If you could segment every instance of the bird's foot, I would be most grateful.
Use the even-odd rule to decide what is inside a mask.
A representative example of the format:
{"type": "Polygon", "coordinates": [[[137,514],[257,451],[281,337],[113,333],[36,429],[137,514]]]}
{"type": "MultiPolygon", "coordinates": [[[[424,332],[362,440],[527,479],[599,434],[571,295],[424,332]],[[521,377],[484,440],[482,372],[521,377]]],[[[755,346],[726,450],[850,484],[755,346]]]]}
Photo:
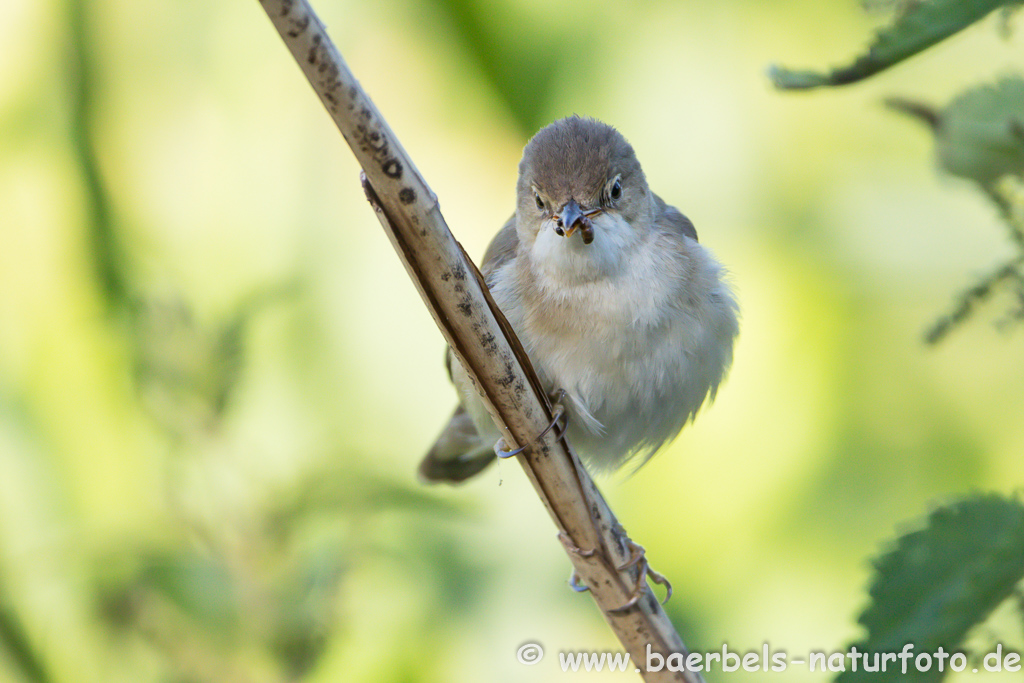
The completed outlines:
{"type": "MultiPolygon", "coordinates": [[[[566,533],[560,532],[558,537],[567,551],[581,557],[591,557],[596,553],[596,549],[584,550],[575,545],[566,533]]],[[[574,569],[570,576],[569,583],[570,588],[576,592],[585,592],[590,590],[588,586],[580,583],[580,578],[578,572],[574,569]]]]}
{"type": "MultiPolygon", "coordinates": [[[[552,411],[553,417],[549,425],[533,440],[538,441],[558,425],[560,421],[567,423],[567,414],[561,400],[566,394],[564,390],[559,389],[552,394],[552,411]]],[[[512,450],[508,450],[507,444],[502,436],[494,445],[494,451],[497,457],[501,459],[506,459],[518,455],[526,450],[528,444],[524,445],[512,450]]],[[[558,432],[555,437],[560,439],[564,434],[567,424],[562,424],[558,432]]]]}
{"type": "Polygon", "coordinates": [[[549,400],[552,405],[553,409],[557,406],[562,408],[562,400],[567,396],[567,392],[563,389],[559,388],[554,390],[550,393],[548,395],[549,400]]]}
{"type": "Polygon", "coordinates": [[[653,582],[666,587],[666,596],[662,602],[662,605],[669,600],[672,594],[672,586],[665,576],[651,568],[646,558],[645,551],[643,547],[631,540],[627,540],[630,557],[622,566],[618,567],[618,571],[624,571],[632,567],[637,567],[637,581],[630,599],[621,606],[608,611],[615,613],[625,612],[635,606],[644,593],[647,586],[646,579],[650,578],[653,582]]]}

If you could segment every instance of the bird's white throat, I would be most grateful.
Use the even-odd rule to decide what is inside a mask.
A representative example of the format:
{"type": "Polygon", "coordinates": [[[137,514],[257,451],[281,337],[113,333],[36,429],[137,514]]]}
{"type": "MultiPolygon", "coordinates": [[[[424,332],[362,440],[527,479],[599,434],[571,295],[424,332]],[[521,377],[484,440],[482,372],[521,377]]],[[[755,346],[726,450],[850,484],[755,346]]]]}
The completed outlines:
{"type": "Polygon", "coordinates": [[[535,273],[544,285],[559,287],[583,284],[619,274],[628,262],[632,249],[639,240],[638,230],[625,221],[617,212],[605,212],[592,219],[594,238],[592,244],[585,244],[579,231],[567,237],[561,236],[554,231],[553,221],[546,221],[542,226],[530,250],[530,258],[535,273]]]}

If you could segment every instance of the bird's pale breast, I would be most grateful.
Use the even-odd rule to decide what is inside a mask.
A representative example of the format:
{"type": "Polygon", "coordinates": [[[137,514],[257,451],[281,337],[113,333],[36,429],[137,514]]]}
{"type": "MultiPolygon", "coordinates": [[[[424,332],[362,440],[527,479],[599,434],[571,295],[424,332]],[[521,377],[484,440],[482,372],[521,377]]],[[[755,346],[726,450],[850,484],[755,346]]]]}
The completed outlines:
{"type": "MultiPolygon", "coordinates": [[[[652,232],[651,238],[634,247],[616,271],[591,281],[567,281],[536,273],[531,289],[510,285],[516,278],[497,277],[493,292],[546,384],[569,393],[570,441],[589,464],[601,469],[614,469],[635,454],[644,458],[678,433],[720,381],[732,357],[732,339],[736,332],[735,304],[713,256],[692,239],[652,232]]],[[[522,267],[513,260],[502,268],[522,267]]]]}

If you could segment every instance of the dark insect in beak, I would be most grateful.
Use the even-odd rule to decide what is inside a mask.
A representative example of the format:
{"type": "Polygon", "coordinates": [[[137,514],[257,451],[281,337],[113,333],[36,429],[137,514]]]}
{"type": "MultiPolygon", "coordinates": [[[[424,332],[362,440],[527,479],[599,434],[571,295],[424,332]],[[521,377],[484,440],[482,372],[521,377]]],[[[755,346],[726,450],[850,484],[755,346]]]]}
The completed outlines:
{"type": "Polygon", "coordinates": [[[584,244],[590,244],[594,238],[594,233],[590,218],[600,211],[583,212],[575,200],[570,200],[556,218],[555,233],[561,236],[570,237],[576,230],[580,231],[584,244]]]}
{"type": "Polygon", "coordinates": [[[594,232],[593,227],[589,220],[587,220],[585,225],[580,228],[580,232],[583,242],[588,245],[593,242],[594,238],[594,232]]]}

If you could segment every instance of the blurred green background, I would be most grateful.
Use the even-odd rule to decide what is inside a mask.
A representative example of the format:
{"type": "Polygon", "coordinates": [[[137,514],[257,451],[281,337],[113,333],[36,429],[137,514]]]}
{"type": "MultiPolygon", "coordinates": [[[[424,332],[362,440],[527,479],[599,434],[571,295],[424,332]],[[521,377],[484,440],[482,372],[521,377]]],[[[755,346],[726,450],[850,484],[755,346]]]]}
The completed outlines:
{"type": "MultiPolygon", "coordinates": [[[[634,674],[561,673],[557,651],[619,648],[591,601],[566,589],[569,566],[545,512],[516,463],[503,463],[462,488],[423,488],[413,479],[416,466],[455,403],[442,363],[443,342],[362,195],[356,164],[258,3],[0,0],[0,681],[175,681],[491,681],[636,679],[634,674]],[[514,653],[527,640],[542,643],[548,655],[538,666],[519,665],[514,653]]],[[[676,588],[668,609],[690,649],[772,649],[834,651],[857,636],[871,556],[933,505],[973,490],[1014,491],[1024,482],[1024,335],[993,326],[1005,308],[989,306],[935,349],[923,345],[921,332],[948,308],[954,294],[1011,252],[993,206],[969,184],[935,172],[929,132],[881,106],[893,94],[942,105],[966,87],[1024,68],[1020,39],[1002,40],[994,16],[885,74],[846,89],[799,94],[776,93],[764,73],[769,63],[820,67],[848,62],[880,22],[853,1],[588,2],[435,0],[333,1],[316,4],[334,40],[437,194],[452,231],[476,257],[512,211],[518,155],[532,132],[559,116],[580,112],[615,124],[633,144],[655,191],[690,215],[706,245],[730,268],[744,316],[734,367],[716,403],[640,473],[601,482],[613,510],[676,588]]],[[[1008,641],[997,622],[978,637],[1008,641]]],[[[779,677],[822,680],[795,667],[779,677]]]]}

